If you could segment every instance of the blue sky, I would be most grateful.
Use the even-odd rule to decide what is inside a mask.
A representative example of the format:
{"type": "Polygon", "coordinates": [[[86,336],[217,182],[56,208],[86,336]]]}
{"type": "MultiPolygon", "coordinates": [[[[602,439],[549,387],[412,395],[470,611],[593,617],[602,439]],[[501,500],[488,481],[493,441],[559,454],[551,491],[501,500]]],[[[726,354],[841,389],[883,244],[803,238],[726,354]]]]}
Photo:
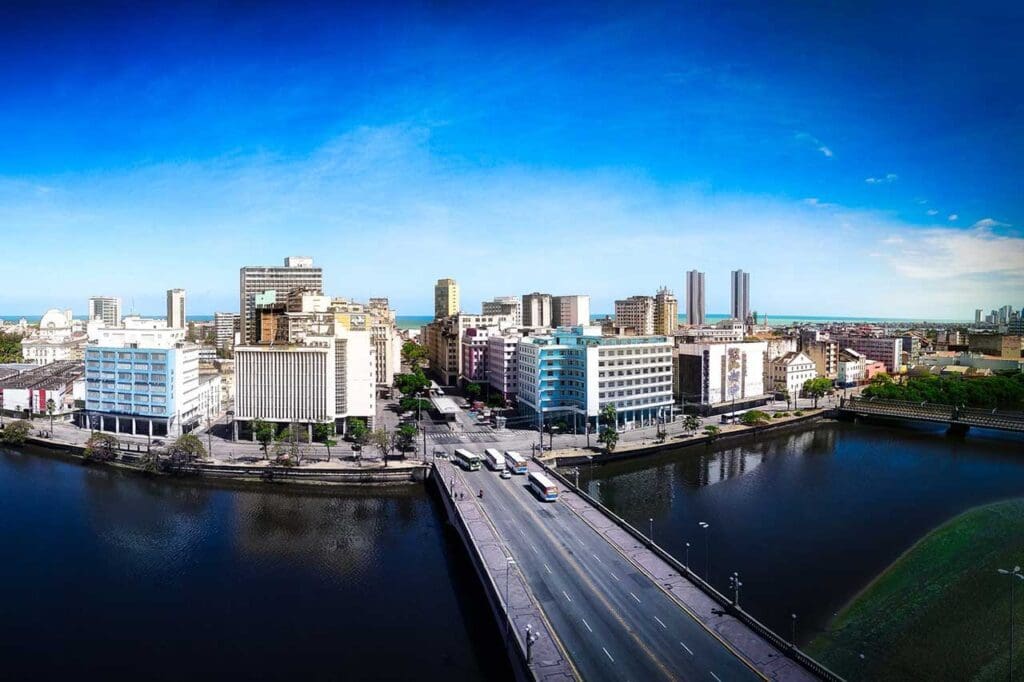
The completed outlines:
{"type": "Polygon", "coordinates": [[[707,271],[709,312],[727,311],[729,270],[750,271],[752,307],[765,313],[967,318],[975,307],[1024,306],[1024,203],[1020,199],[1024,165],[1024,10],[1016,4],[811,3],[731,4],[544,3],[501,6],[451,3],[340,7],[326,4],[120,4],[27,2],[0,5],[0,223],[7,237],[0,314],[33,314],[55,305],[83,312],[88,294],[116,294],[142,312],[160,312],[165,288],[185,287],[193,314],[236,309],[238,267],[277,262],[287,254],[312,255],[326,270],[327,293],[357,297],[388,295],[403,315],[430,312],[435,278],[453,276],[461,283],[464,310],[477,310],[481,299],[536,290],[592,294],[595,311],[610,311],[613,299],[669,286],[683,299],[685,270],[707,271]]]}

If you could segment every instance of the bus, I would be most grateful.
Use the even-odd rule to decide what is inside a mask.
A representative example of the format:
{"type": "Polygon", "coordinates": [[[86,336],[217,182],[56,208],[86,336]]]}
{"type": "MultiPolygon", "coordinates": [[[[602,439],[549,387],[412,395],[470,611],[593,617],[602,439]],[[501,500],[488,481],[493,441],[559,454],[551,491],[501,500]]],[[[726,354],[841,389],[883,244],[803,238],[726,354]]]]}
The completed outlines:
{"type": "Polygon", "coordinates": [[[505,459],[509,470],[514,474],[528,474],[527,462],[517,451],[505,451],[505,459]]]}
{"type": "Polygon", "coordinates": [[[558,488],[543,474],[535,472],[529,472],[529,484],[531,489],[544,501],[552,502],[558,500],[558,488]]]}
{"type": "Polygon", "coordinates": [[[502,471],[506,466],[504,456],[497,450],[493,448],[487,448],[484,452],[484,457],[489,468],[494,471],[502,471]]]}
{"type": "Polygon", "coordinates": [[[473,471],[480,470],[481,466],[481,457],[461,448],[454,451],[456,462],[463,468],[468,471],[473,471]]]}

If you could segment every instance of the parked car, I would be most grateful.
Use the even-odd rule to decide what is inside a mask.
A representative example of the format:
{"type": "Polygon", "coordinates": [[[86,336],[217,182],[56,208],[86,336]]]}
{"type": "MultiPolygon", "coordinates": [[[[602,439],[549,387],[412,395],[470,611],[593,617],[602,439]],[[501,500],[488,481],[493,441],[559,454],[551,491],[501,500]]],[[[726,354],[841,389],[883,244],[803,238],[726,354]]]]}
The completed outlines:
{"type": "Polygon", "coordinates": [[[504,479],[508,479],[512,478],[512,473],[507,469],[506,469],[501,472],[500,477],[500,478],[504,479]]]}

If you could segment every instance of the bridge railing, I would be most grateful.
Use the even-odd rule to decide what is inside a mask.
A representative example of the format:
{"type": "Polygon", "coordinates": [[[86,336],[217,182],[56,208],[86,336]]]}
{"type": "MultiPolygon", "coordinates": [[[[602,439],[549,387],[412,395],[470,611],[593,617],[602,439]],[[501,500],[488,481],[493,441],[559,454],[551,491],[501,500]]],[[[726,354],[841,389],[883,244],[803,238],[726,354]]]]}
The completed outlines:
{"type": "Polygon", "coordinates": [[[637,529],[587,493],[574,485],[564,476],[541,460],[534,458],[536,462],[566,488],[572,491],[610,519],[701,590],[714,601],[756,633],[790,658],[811,672],[827,682],[844,682],[843,678],[800,650],[794,642],[789,642],[745,611],[707,582],[695,574],[691,570],[637,529]]]}
{"type": "Polygon", "coordinates": [[[840,409],[865,414],[912,418],[1017,431],[1024,431],[1024,413],[982,408],[972,408],[925,402],[921,403],[873,398],[851,397],[841,402],[840,409]]]}

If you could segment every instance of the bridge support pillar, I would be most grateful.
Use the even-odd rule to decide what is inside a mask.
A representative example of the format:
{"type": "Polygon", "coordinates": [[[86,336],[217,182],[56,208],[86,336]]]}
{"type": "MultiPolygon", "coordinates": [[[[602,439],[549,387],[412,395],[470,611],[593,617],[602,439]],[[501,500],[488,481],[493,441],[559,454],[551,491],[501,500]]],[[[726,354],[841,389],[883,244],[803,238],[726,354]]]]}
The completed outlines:
{"type": "Polygon", "coordinates": [[[948,433],[952,435],[966,435],[970,428],[970,426],[966,424],[958,423],[952,423],[949,427],[948,433]]]}

